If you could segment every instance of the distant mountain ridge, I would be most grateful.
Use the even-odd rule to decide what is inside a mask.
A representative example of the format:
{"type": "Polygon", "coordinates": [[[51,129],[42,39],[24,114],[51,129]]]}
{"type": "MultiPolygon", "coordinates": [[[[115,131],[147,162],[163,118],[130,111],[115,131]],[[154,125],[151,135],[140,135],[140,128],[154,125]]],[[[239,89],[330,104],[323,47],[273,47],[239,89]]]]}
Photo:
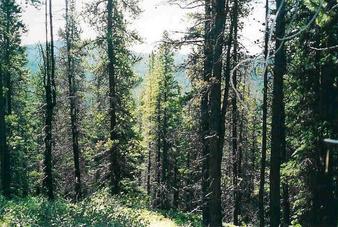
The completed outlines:
{"type": "MultiPolygon", "coordinates": [[[[41,63],[41,55],[39,52],[39,44],[32,44],[26,46],[27,63],[27,67],[30,71],[30,72],[34,73],[38,72],[39,68],[39,66],[41,63]]],[[[141,58],[141,60],[134,65],[134,70],[142,79],[147,74],[148,70],[149,54],[145,53],[139,53],[135,53],[136,56],[141,58]]],[[[175,77],[178,82],[184,89],[188,89],[190,86],[190,82],[188,78],[187,79],[186,74],[184,70],[178,70],[176,73],[175,77]]],[[[178,66],[186,61],[187,57],[188,56],[180,53],[175,53],[174,60],[175,58],[175,64],[178,66]]],[[[56,43],[55,41],[55,54],[58,54],[58,50],[62,47],[62,43],[61,41],[57,41],[56,43]]]]}

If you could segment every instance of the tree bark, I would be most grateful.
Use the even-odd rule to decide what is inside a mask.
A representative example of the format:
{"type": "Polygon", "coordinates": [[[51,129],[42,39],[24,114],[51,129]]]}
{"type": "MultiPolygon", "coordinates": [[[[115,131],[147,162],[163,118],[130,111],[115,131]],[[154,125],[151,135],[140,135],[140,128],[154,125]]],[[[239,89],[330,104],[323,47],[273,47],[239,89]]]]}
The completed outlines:
{"type": "Polygon", "coordinates": [[[264,52],[265,64],[264,77],[263,100],[263,105],[262,110],[263,108],[262,125],[262,136],[261,159],[260,173],[259,196],[259,210],[258,215],[259,217],[260,227],[265,227],[264,208],[264,197],[265,189],[264,191],[265,179],[266,160],[267,144],[267,121],[268,105],[267,101],[268,91],[268,61],[269,35],[269,14],[268,16],[269,10],[269,2],[270,1],[266,0],[265,13],[265,37],[264,52]]]}
{"type": "MultiPolygon", "coordinates": [[[[9,37],[11,32],[10,23],[11,18],[10,11],[9,7],[11,7],[8,0],[6,2],[5,0],[6,16],[6,34],[4,35],[5,41],[5,56],[4,56],[6,68],[5,73],[6,88],[7,92],[6,97],[7,115],[10,115],[12,112],[12,85],[10,72],[9,68],[11,67],[11,58],[10,60],[11,50],[10,37],[9,37]]],[[[10,126],[8,126],[8,130],[7,134],[10,135],[10,126]]],[[[9,151],[9,146],[8,149],[9,151]]]]}
{"type": "Polygon", "coordinates": [[[284,99],[283,84],[283,78],[286,72],[286,58],[285,54],[284,41],[279,40],[285,36],[285,5],[283,0],[276,0],[276,6],[279,11],[276,21],[276,48],[274,68],[273,90],[272,111],[271,156],[270,181],[270,223],[272,227],[276,227],[280,225],[280,177],[281,155],[284,153],[285,145],[284,99]]]}
{"type": "Polygon", "coordinates": [[[56,93],[55,74],[55,62],[54,43],[54,36],[53,21],[52,0],[50,0],[49,3],[49,8],[50,32],[50,60],[51,68],[50,66],[51,75],[50,73],[51,79],[51,86],[52,98],[52,102],[53,110],[56,104],[56,93]]]}
{"type": "Polygon", "coordinates": [[[147,195],[150,196],[151,192],[151,170],[152,166],[151,157],[151,147],[149,143],[148,150],[148,158],[147,173],[147,195]]]}
{"type": "MultiPolygon", "coordinates": [[[[239,161],[240,155],[238,152],[238,134],[237,130],[238,122],[238,117],[237,96],[234,90],[232,98],[232,146],[233,168],[233,174],[234,200],[234,204],[233,221],[235,226],[239,225],[240,206],[239,195],[239,181],[238,183],[240,165],[239,161]]],[[[234,14],[234,44],[233,55],[234,65],[238,64],[237,63],[238,45],[237,31],[238,33],[238,2],[239,1],[235,0],[233,8],[234,14]]],[[[235,70],[232,77],[232,75],[229,76],[233,78],[233,89],[236,90],[237,88],[237,70],[235,70]]]]}
{"type": "Polygon", "coordinates": [[[210,226],[221,226],[222,224],[221,190],[221,166],[223,149],[220,145],[220,130],[219,132],[221,121],[221,89],[222,65],[223,41],[225,21],[225,0],[214,0],[215,23],[212,32],[212,39],[214,44],[213,55],[213,68],[212,75],[210,79],[210,93],[209,108],[210,118],[209,124],[210,130],[208,138],[208,148],[210,153],[209,160],[210,188],[209,213],[210,217],[210,226]]]}
{"type": "MultiPolygon", "coordinates": [[[[225,137],[225,117],[228,107],[228,100],[230,87],[230,83],[231,75],[230,76],[231,70],[231,49],[233,42],[234,23],[238,23],[233,19],[236,19],[236,17],[231,20],[230,27],[230,29],[227,42],[227,46],[226,59],[224,76],[225,80],[225,85],[223,95],[222,107],[221,112],[220,137],[220,147],[223,149],[225,137]]],[[[225,18],[226,18],[229,12],[229,0],[226,1],[225,18]]]]}
{"type": "Polygon", "coordinates": [[[8,148],[7,139],[7,127],[5,118],[6,112],[6,101],[4,89],[4,82],[5,80],[3,70],[0,65],[0,141],[1,163],[1,183],[3,195],[8,198],[10,197],[10,173],[11,175],[10,168],[10,156],[8,148]]]}
{"type": "Polygon", "coordinates": [[[12,87],[9,68],[10,68],[10,15],[9,2],[4,0],[5,20],[6,20],[5,25],[4,44],[4,54],[3,58],[5,67],[0,69],[0,125],[0,141],[1,163],[1,180],[2,190],[5,197],[10,198],[11,194],[10,186],[11,184],[11,167],[10,150],[8,142],[8,138],[10,134],[10,128],[6,120],[6,115],[11,114],[11,105],[12,87]]]}
{"type": "Polygon", "coordinates": [[[45,124],[45,137],[44,168],[44,174],[45,176],[43,181],[43,185],[46,191],[49,200],[53,200],[54,198],[53,178],[52,169],[52,129],[53,115],[53,111],[55,104],[55,94],[53,91],[53,77],[55,72],[54,55],[54,48],[52,40],[53,38],[52,31],[53,27],[52,22],[52,9],[51,0],[49,0],[49,12],[50,26],[51,32],[50,30],[51,37],[50,35],[51,41],[49,45],[48,38],[48,3],[47,5],[48,0],[46,0],[46,44],[45,67],[45,82],[44,80],[45,88],[46,101],[45,124]]]}
{"type": "Polygon", "coordinates": [[[204,84],[201,96],[201,104],[200,108],[201,116],[201,127],[202,155],[202,214],[202,218],[203,226],[208,226],[210,218],[209,217],[209,157],[209,153],[208,146],[206,138],[209,132],[209,125],[208,121],[209,117],[208,108],[208,101],[209,90],[208,86],[210,77],[212,72],[212,44],[210,36],[211,28],[211,4],[210,0],[205,0],[205,12],[204,45],[204,65],[203,80],[204,84]]]}

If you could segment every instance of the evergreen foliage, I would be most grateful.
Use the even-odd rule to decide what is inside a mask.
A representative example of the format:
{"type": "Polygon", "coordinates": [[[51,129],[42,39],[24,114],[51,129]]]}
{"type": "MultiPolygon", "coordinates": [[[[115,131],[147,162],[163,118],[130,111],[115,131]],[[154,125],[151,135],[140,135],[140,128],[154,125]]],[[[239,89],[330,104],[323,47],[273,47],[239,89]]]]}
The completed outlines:
{"type": "Polygon", "coordinates": [[[338,161],[337,157],[338,121],[338,24],[337,1],[331,0],[265,2],[264,45],[260,55],[252,56],[243,42],[245,24],[251,10],[249,3],[256,7],[261,6],[246,0],[205,0],[201,1],[175,0],[169,1],[194,11],[188,16],[193,23],[181,40],[174,40],[169,32],[164,32],[162,39],[148,57],[138,57],[131,47],[142,40],[130,25],[141,13],[138,0],[95,0],[87,4],[83,12],[77,10],[77,0],[65,0],[64,27],[56,35],[52,0],[19,2],[14,0],[1,0],[0,6],[0,226],[212,226],[337,226],[338,220],[338,161]],[[32,4],[44,11],[45,19],[44,27],[46,43],[29,47],[28,53],[36,52],[38,65],[27,63],[26,49],[22,44],[22,37],[26,31],[22,15],[23,4],[32,4]],[[96,37],[91,40],[83,40],[82,20],[96,32],[96,37]],[[178,50],[183,44],[191,49],[182,66],[177,64],[177,56],[182,56],[178,50]],[[137,70],[146,71],[145,75],[138,75],[137,70]]]}

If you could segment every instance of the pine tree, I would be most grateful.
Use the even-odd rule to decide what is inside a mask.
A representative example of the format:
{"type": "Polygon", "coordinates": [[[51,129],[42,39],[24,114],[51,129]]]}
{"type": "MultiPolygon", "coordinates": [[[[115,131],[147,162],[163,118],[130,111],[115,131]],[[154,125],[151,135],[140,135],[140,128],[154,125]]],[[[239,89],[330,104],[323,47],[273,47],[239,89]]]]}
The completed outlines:
{"type": "Polygon", "coordinates": [[[70,1],[66,0],[66,32],[67,65],[68,83],[69,89],[70,111],[71,124],[72,138],[72,144],[74,159],[75,190],[75,194],[76,200],[80,199],[82,195],[81,179],[80,158],[79,135],[79,100],[77,92],[78,86],[76,78],[76,71],[78,62],[74,53],[76,49],[75,48],[76,43],[80,40],[80,36],[77,26],[76,28],[75,9],[75,1],[73,0],[70,1]]]}
{"type": "Polygon", "coordinates": [[[13,85],[19,81],[23,73],[22,69],[25,63],[24,50],[21,46],[21,36],[24,29],[24,26],[21,20],[21,8],[15,1],[7,0],[0,2],[0,44],[1,48],[0,55],[0,117],[1,131],[0,135],[1,165],[1,175],[2,189],[3,193],[6,197],[10,197],[12,192],[11,189],[14,168],[13,149],[11,146],[13,139],[13,135],[17,132],[13,130],[12,121],[16,113],[13,113],[13,103],[14,95],[18,93],[18,89],[13,85]]]}
{"type": "Polygon", "coordinates": [[[177,153],[173,152],[177,145],[176,129],[180,124],[180,114],[181,110],[180,103],[180,92],[177,81],[174,78],[174,62],[173,53],[167,44],[162,44],[151,58],[149,73],[147,77],[146,86],[142,103],[142,112],[146,114],[143,119],[143,125],[147,126],[150,130],[145,132],[144,136],[148,147],[148,154],[155,153],[156,159],[147,163],[155,163],[148,167],[148,177],[150,177],[152,168],[154,168],[153,173],[153,179],[156,179],[156,186],[152,187],[153,193],[153,206],[158,208],[167,209],[173,206],[177,208],[177,191],[174,186],[178,180],[178,174],[177,170],[178,166],[177,153]],[[172,202],[168,197],[169,193],[173,195],[172,202]],[[156,145],[153,147],[153,141],[156,141],[156,145]]]}
{"type": "Polygon", "coordinates": [[[132,1],[122,2],[112,1],[102,2],[98,1],[90,4],[87,11],[90,21],[90,25],[98,31],[98,35],[95,41],[90,44],[91,51],[100,54],[93,54],[93,58],[96,63],[92,69],[96,86],[93,91],[96,103],[91,106],[92,110],[88,113],[84,125],[87,124],[85,131],[89,138],[94,140],[92,146],[95,164],[93,163],[97,175],[95,178],[98,185],[105,185],[109,179],[110,190],[112,194],[116,194],[130,186],[124,184],[125,179],[130,179],[130,183],[136,183],[139,179],[133,174],[140,174],[140,171],[136,170],[139,163],[139,154],[140,150],[139,141],[139,133],[137,130],[134,112],[135,104],[132,94],[132,90],[137,83],[138,79],[133,71],[132,66],[135,62],[135,56],[126,48],[130,43],[138,40],[137,35],[127,29],[125,17],[125,13],[130,12],[136,15],[140,12],[136,2],[132,1]],[[98,122],[92,122],[93,118],[98,120],[98,122]],[[93,134],[93,127],[97,134],[93,134]],[[109,146],[109,153],[105,148],[109,146]],[[108,128],[106,122],[110,122],[108,128]],[[99,9],[96,5],[100,5],[99,9]]]}

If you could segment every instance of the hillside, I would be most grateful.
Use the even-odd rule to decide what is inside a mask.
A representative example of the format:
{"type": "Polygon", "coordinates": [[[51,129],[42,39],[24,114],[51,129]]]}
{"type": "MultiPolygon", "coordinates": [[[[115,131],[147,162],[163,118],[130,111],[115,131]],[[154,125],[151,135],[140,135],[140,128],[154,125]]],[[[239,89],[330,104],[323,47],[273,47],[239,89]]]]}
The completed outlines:
{"type": "Polygon", "coordinates": [[[81,202],[77,203],[73,203],[69,201],[60,199],[49,203],[46,199],[38,197],[32,197],[24,199],[16,199],[9,201],[0,196],[0,226],[119,226],[140,227],[147,226],[154,227],[159,226],[164,227],[187,226],[200,226],[200,219],[193,215],[189,215],[178,212],[161,213],[156,211],[150,210],[147,205],[148,202],[145,196],[138,196],[132,197],[124,195],[117,197],[112,197],[105,191],[100,191],[87,198],[81,202]]]}

